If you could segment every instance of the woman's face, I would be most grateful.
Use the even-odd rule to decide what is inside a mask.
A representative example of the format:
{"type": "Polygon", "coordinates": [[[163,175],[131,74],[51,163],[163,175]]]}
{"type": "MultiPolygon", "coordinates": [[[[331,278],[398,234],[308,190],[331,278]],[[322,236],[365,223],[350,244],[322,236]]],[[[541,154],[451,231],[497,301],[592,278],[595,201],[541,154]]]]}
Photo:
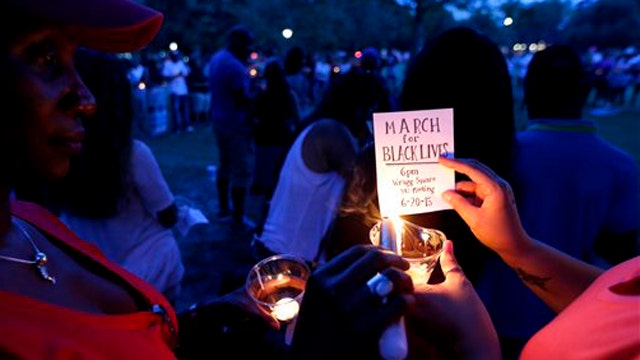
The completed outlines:
{"type": "Polygon", "coordinates": [[[77,45],[58,27],[46,27],[12,39],[6,43],[3,62],[5,74],[0,76],[6,78],[0,85],[2,89],[0,96],[7,102],[4,107],[5,114],[10,114],[0,121],[0,154],[1,176],[9,175],[11,182],[26,176],[34,176],[42,180],[55,180],[65,176],[68,171],[71,157],[80,153],[84,134],[81,118],[95,112],[95,100],[80,78],[74,66],[74,55],[77,45]]]}

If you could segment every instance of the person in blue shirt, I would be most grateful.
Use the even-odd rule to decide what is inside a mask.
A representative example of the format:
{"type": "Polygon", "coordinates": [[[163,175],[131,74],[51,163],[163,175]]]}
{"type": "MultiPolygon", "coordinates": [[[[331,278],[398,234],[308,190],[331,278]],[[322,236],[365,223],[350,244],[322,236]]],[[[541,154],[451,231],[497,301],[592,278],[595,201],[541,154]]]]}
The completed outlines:
{"type": "MultiPolygon", "coordinates": [[[[599,136],[595,123],[582,117],[587,91],[583,66],[576,50],[567,45],[554,45],[536,53],[530,63],[524,82],[524,99],[529,119],[526,129],[518,133],[512,181],[521,218],[525,229],[533,238],[542,239],[545,243],[583,261],[606,268],[620,263],[637,255],[638,209],[638,169],[631,156],[599,136]]],[[[496,256],[488,260],[486,271],[476,287],[492,318],[502,342],[505,359],[517,358],[522,345],[538,330],[548,323],[555,313],[523,285],[516,272],[509,268],[496,256]]]]}

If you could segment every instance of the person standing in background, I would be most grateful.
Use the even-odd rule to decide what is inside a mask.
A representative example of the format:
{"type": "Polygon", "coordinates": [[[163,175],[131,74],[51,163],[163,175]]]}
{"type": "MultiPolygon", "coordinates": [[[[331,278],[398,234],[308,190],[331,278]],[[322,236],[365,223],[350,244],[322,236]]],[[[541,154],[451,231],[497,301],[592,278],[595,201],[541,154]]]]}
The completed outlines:
{"type": "Polygon", "coordinates": [[[192,124],[203,123],[207,122],[209,117],[209,108],[210,98],[206,64],[201,54],[192,54],[189,63],[190,72],[187,78],[187,83],[189,90],[189,94],[191,102],[191,110],[192,124]]]}
{"type": "Polygon", "coordinates": [[[226,46],[214,54],[211,58],[208,65],[209,77],[209,87],[211,94],[211,104],[210,113],[219,156],[219,166],[217,170],[216,181],[219,203],[219,207],[216,216],[219,221],[233,221],[232,227],[238,229],[244,228],[243,221],[246,195],[251,178],[251,158],[253,154],[253,148],[252,127],[250,123],[249,114],[252,103],[250,91],[250,79],[246,65],[253,39],[251,32],[243,26],[238,25],[232,28],[228,34],[226,46]],[[230,209],[229,194],[231,194],[232,212],[230,209]]]}
{"type": "Polygon", "coordinates": [[[300,257],[311,263],[320,263],[325,261],[325,255],[322,246],[323,239],[330,230],[346,185],[351,178],[357,154],[362,143],[372,138],[367,123],[372,117],[371,109],[375,109],[384,98],[385,94],[375,75],[354,67],[348,72],[340,74],[332,81],[320,102],[304,123],[285,157],[264,225],[261,233],[257,233],[252,244],[255,256],[260,258],[273,253],[285,253],[300,257]]]}
{"type": "Polygon", "coordinates": [[[133,128],[132,132],[134,136],[143,137],[147,135],[146,129],[148,120],[147,86],[150,86],[150,77],[149,70],[142,62],[142,60],[139,54],[133,54],[128,71],[127,76],[130,83],[133,101],[133,128]]]}
{"type": "MultiPolygon", "coordinates": [[[[533,55],[524,82],[524,100],[529,118],[527,128],[517,134],[517,151],[515,155],[513,186],[523,226],[531,236],[575,258],[606,269],[638,255],[637,242],[638,220],[638,170],[631,156],[598,136],[595,122],[581,118],[588,90],[585,72],[578,53],[569,45],[553,45],[533,55]]],[[[523,346],[530,337],[555,317],[554,311],[528,289],[520,280],[524,275],[514,271],[496,256],[489,258],[482,280],[475,286],[492,317],[501,340],[505,359],[517,359],[523,346]]]]}
{"type": "Polygon", "coordinates": [[[170,94],[171,111],[172,121],[172,132],[177,133],[184,131],[190,132],[194,129],[191,124],[190,113],[189,91],[186,79],[190,72],[189,68],[185,61],[181,58],[181,54],[177,51],[171,51],[168,56],[164,61],[162,67],[162,75],[168,83],[170,94]]]}
{"type": "Polygon", "coordinates": [[[295,96],[301,116],[305,116],[312,110],[313,106],[311,99],[309,95],[311,86],[307,73],[305,73],[305,69],[308,71],[309,69],[305,67],[305,55],[303,49],[298,46],[290,48],[286,53],[283,66],[286,79],[290,86],[295,96]]]}
{"type": "Polygon", "coordinates": [[[288,150],[295,138],[295,134],[300,122],[299,110],[295,95],[286,78],[281,65],[273,59],[265,67],[264,75],[265,81],[265,89],[257,93],[251,113],[252,124],[254,129],[255,151],[255,156],[251,194],[256,195],[263,195],[265,199],[262,211],[257,225],[256,232],[260,232],[268,211],[269,204],[277,183],[281,168],[288,150]]]}
{"type": "Polygon", "coordinates": [[[139,87],[141,83],[148,85],[150,81],[149,69],[143,64],[139,54],[132,55],[129,71],[128,69],[127,76],[132,87],[135,88],[139,87]]]}
{"type": "Polygon", "coordinates": [[[313,99],[318,102],[323,97],[324,93],[328,87],[332,74],[332,60],[331,56],[327,55],[316,54],[315,57],[314,69],[313,74],[314,74],[313,89],[313,99]]]}
{"type": "MultiPolygon", "coordinates": [[[[469,27],[455,27],[445,31],[425,43],[424,47],[409,63],[399,101],[400,109],[404,111],[431,109],[453,108],[454,118],[454,128],[455,156],[474,158],[488,165],[502,177],[510,181],[516,132],[514,118],[512,84],[506,61],[498,45],[486,35],[469,27]]],[[[483,272],[486,258],[492,254],[485,246],[481,244],[457,213],[451,209],[410,215],[402,217],[418,225],[439,229],[456,242],[456,255],[466,274],[475,286],[483,272]]],[[[456,180],[464,180],[463,174],[456,174],[456,180]]]]}

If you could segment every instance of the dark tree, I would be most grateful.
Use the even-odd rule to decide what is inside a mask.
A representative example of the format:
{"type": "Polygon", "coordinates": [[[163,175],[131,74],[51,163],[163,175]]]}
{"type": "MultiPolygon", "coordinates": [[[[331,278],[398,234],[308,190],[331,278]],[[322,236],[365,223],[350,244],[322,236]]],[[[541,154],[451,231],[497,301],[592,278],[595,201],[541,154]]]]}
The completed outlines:
{"type": "Polygon", "coordinates": [[[631,45],[640,46],[640,2],[636,0],[601,0],[597,1],[584,1],[577,6],[562,33],[562,40],[584,49],[592,45],[602,48],[624,48],[631,45]]]}

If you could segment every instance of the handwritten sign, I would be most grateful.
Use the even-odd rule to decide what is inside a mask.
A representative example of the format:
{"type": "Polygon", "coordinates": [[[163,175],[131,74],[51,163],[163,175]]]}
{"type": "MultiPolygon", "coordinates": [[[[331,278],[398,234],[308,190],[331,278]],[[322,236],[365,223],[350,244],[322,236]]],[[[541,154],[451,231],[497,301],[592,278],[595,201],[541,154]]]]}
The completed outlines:
{"type": "Polygon", "coordinates": [[[378,113],[373,113],[373,123],[377,176],[377,185],[381,215],[385,217],[423,213],[452,208],[441,197],[442,192],[455,187],[454,171],[438,164],[438,156],[454,154],[453,124],[453,109],[436,109],[413,111],[378,113]]]}

